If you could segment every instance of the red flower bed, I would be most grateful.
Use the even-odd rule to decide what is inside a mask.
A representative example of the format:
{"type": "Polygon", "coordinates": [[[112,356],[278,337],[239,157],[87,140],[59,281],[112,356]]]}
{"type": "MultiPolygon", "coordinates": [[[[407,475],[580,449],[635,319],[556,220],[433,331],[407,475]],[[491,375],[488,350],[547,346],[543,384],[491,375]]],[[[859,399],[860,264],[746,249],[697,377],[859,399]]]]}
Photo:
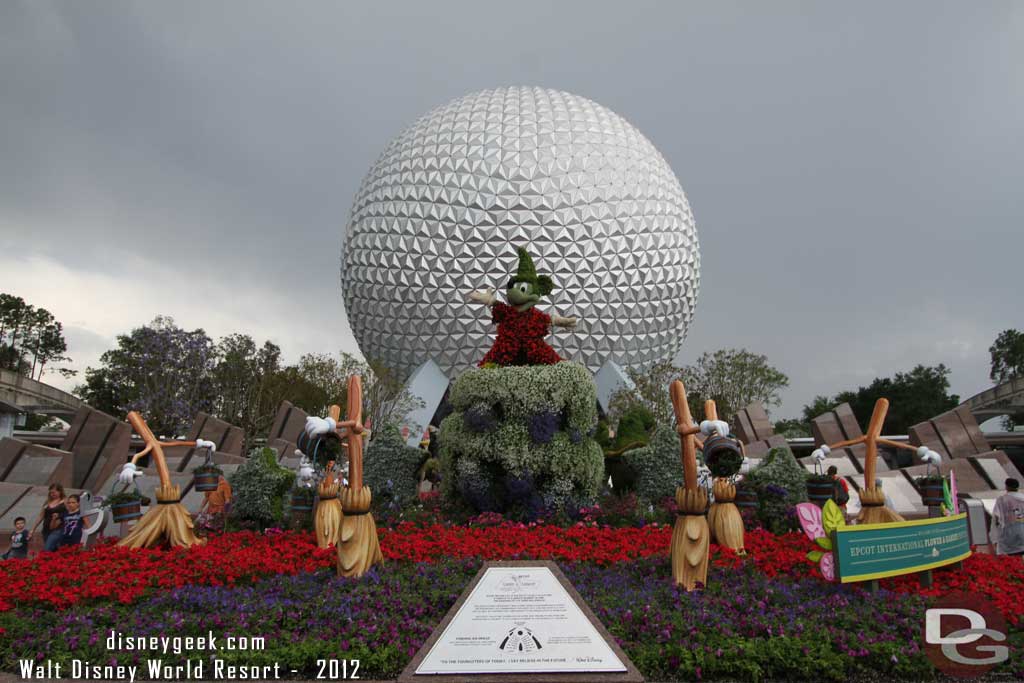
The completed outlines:
{"type": "Polygon", "coordinates": [[[584,526],[564,528],[547,525],[505,525],[482,528],[432,526],[424,528],[409,524],[400,524],[395,529],[383,532],[381,539],[382,551],[386,559],[421,561],[432,561],[446,557],[455,559],[477,557],[488,560],[521,558],[572,561],[591,561],[604,565],[666,553],[671,535],[671,528],[651,525],[640,528],[619,528],[584,526]]]}
{"type": "Polygon", "coordinates": [[[72,547],[51,553],[41,553],[31,560],[10,560],[0,564],[0,611],[11,609],[16,602],[37,601],[63,607],[83,601],[105,599],[131,603],[152,587],[171,588],[191,584],[232,585],[270,574],[293,574],[311,571],[331,565],[334,560],[333,551],[321,551],[308,534],[289,534],[262,535],[249,532],[237,532],[212,539],[209,543],[192,548],[130,550],[106,542],[87,552],[72,547]]]}
{"type": "MultiPolygon", "coordinates": [[[[187,550],[129,550],[105,543],[90,551],[66,549],[56,553],[44,553],[31,560],[11,560],[0,564],[0,611],[9,610],[18,602],[43,602],[61,608],[84,601],[109,600],[131,603],[152,588],[170,588],[190,584],[237,585],[275,574],[296,574],[334,566],[334,551],[317,549],[311,534],[294,532],[262,534],[239,532],[213,538],[205,545],[187,550]]],[[[446,558],[517,559],[552,559],[560,561],[589,561],[605,565],[656,555],[667,555],[671,529],[663,526],[615,528],[582,525],[566,528],[544,525],[505,525],[482,528],[432,526],[424,528],[405,523],[393,529],[380,529],[382,551],[387,561],[433,562],[446,558]]],[[[1010,622],[1020,624],[1019,604],[1024,604],[1024,565],[1019,559],[976,554],[965,561],[963,570],[936,570],[933,588],[922,589],[914,575],[881,581],[882,587],[901,592],[934,595],[958,589],[981,594],[998,604],[1010,622]]],[[[796,578],[818,576],[816,567],[806,560],[806,536],[796,533],[778,537],[759,529],[746,533],[746,556],[739,556],[727,549],[711,546],[713,565],[725,569],[751,564],[770,577],[784,575],[796,578]]]]}

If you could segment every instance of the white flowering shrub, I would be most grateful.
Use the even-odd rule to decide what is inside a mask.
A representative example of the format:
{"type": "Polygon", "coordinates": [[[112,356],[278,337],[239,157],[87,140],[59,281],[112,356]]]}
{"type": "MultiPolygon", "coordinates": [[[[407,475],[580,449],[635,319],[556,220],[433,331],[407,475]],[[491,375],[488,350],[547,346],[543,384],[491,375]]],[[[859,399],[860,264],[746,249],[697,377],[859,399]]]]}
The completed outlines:
{"type": "Polygon", "coordinates": [[[674,495],[677,487],[682,485],[683,475],[681,460],[681,443],[678,435],[672,427],[659,426],[653,433],[647,446],[627,451],[621,456],[630,469],[634,477],[634,487],[638,496],[646,502],[656,504],[674,495]]]}
{"type": "Polygon", "coordinates": [[[364,454],[363,475],[364,484],[371,488],[374,506],[378,509],[391,505],[402,506],[417,497],[418,469],[425,452],[420,449],[408,446],[396,426],[389,424],[379,430],[369,443],[364,454]]]}
{"type": "Polygon", "coordinates": [[[233,491],[231,516],[234,522],[245,528],[254,528],[261,529],[281,523],[286,505],[286,498],[295,481],[295,472],[278,465],[276,450],[266,447],[252,450],[249,457],[228,479],[233,491]]]}
{"type": "Polygon", "coordinates": [[[447,500],[461,499],[479,511],[496,511],[530,517],[569,505],[591,505],[596,498],[604,472],[603,452],[592,436],[597,425],[596,390],[591,374],[582,366],[568,361],[552,365],[484,368],[469,370],[454,381],[449,398],[453,411],[440,425],[442,492],[447,500]]]}

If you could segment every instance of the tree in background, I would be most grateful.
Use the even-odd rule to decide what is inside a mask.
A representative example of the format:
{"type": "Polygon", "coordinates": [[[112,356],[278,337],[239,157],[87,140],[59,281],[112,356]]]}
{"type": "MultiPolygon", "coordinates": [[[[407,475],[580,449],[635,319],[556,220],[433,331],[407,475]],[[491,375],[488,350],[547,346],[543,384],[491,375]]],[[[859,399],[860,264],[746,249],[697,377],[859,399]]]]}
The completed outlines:
{"type": "Polygon", "coordinates": [[[277,406],[285,397],[285,385],[279,381],[281,348],[267,340],[260,348],[248,334],[232,334],[220,339],[214,350],[216,359],[212,369],[212,379],[216,392],[214,398],[214,413],[217,417],[242,428],[249,439],[266,434],[272,422],[277,406]]]}
{"type": "Polygon", "coordinates": [[[812,437],[809,423],[799,419],[784,419],[775,422],[773,429],[774,432],[788,439],[812,437]]]}
{"type": "Polygon", "coordinates": [[[422,406],[422,401],[411,394],[397,375],[383,364],[375,361],[365,362],[348,353],[342,352],[338,358],[325,354],[306,354],[300,357],[298,364],[284,369],[279,380],[286,388],[287,399],[310,414],[325,415],[331,404],[345,405],[347,401],[347,382],[349,375],[358,374],[363,378],[364,421],[370,424],[372,430],[388,424],[396,424],[412,411],[422,406]]]}
{"type": "Polygon", "coordinates": [[[678,367],[667,361],[662,361],[644,369],[627,369],[627,376],[635,385],[635,390],[621,389],[614,393],[610,401],[610,418],[614,421],[632,406],[638,404],[649,410],[659,425],[671,425],[675,420],[668,389],[674,379],[682,379],[687,388],[691,412],[695,420],[702,420],[704,415],[704,400],[715,399],[720,419],[731,420],[737,411],[754,401],[760,401],[768,408],[781,405],[780,391],[789,385],[788,377],[768,363],[766,356],[755,354],[744,349],[728,349],[704,354],[692,365],[678,367]]]}
{"type": "Polygon", "coordinates": [[[200,410],[243,428],[249,440],[266,436],[279,404],[285,399],[313,415],[326,415],[330,404],[346,405],[348,376],[356,373],[363,377],[365,418],[373,427],[396,422],[421,404],[388,369],[376,363],[367,364],[346,352],[337,357],[324,354],[304,354],[295,365],[282,366],[280,347],[267,340],[259,347],[250,335],[231,333],[214,344],[201,328],[190,332],[177,327],[172,318],[159,316],[153,322],[118,337],[118,347],[103,354],[100,367],[87,369],[84,382],[74,393],[98,410],[123,418],[130,409],[142,412],[156,433],[171,436],[185,433],[200,410]]]}
{"type": "MultiPolygon", "coordinates": [[[[834,398],[822,395],[816,395],[811,404],[803,406],[803,422],[807,427],[810,432],[810,425],[812,420],[816,417],[830,411],[837,405],[843,402],[838,397],[834,398]]],[[[846,396],[852,392],[844,392],[846,396]]]]}
{"type": "Polygon", "coordinates": [[[842,403],[849,403],[858,421],[865,425],[870,418],[877,398],[890,399],[890,407],[884,427],[887,434],[906,434],[910,426],[924,421],[956,407],[959,403],[959,396],[948,394],[950,369],[942,363],[933,367],[918,365],[908,372],[897,372],[893,378],[877,378],[866,387],[861,387],[854,391],[841,392],[831,399],[818,395],[812,404],[804,407],[804,418],[807,425],[815,417],[828,411],[842,403]]]}
{"type": "Polygon", "coordinates": [[[715,400],[720,419],[730,421],[740,409],[753,402],[759,401],[768,409],[781,405],[781,390],[789,385],[789,377],[769,364],[766,356],[755,354],[744,349],[729,349],[702,354],[695,364],[685,367],[684,382],[688,392],[688,399],[695,419],[702,421],[704,401],[708,399],[715,400]]]}
{"type": "Polygon", "coordinates": [[[276,381],[285,393],[288,400],[311,415],[324,416],[332,404],[346,405],[347,389],[347,380],[350,374],[358,373],[362,374],[365,370],[362,363],[351,355],[342,353],[340,359],[327,354],[310,353],[302,355],[297,364],[283,368],[276,381]]]}
{"type": "Polygon", "coordinates": [[[1007,329],[999,334],[989,350],[991,358],[991,367],[990,378],[993,382],[1002,383],[1012,378],[1024,376],[1024,333],[1014,329],[1007,329]]]}
{"type": "Polygon", "coordinates": [[[109,411],[120,417],[133,410],[143,413],[153,431],[158,435],[175,436],[184,434],[198,411],[212,412],[216,393],[213,375],[217,349],[202,329],[186,331],[178,327],[170,317],[159,316],[150,323],[118,337],[118,347],[101,355],[101,369],[87,369],[85,384],[76,388],[76,394],[92,406],[109,411]]]}
{"type": "MultiPolygon", "coordinates": [[[[999,334],[989,350],[991,358],[991,367],[990,378],[993,382],[1002,383],[1017,377],[1024,377],[1024,333],[1014,329],[1007,329],[999,334]]],[[[1008,431],[1013,430],[1016,422],[1013,415],[1003,417],[1003,428],[1008,431]]]]}
{"type": "MultiPolygon", "coordinates": [[[[16,371],[31,378],[41,380],[47,365],[70,360],[64,354],[68,349],[63,334],[63,327],[48,310],[27,304],[21,297],[0,293],[0,368],[16,371]]],[[[55,369],[66,377],[74,376],[77,372],[64,368],[55,369]]]]}
{"type": "Polygon", "coordinates": [[[668,388],[672,381],[683,378],[684,369],[676,366],[671,361],[660,361],[645,369],[629,368],[625,370],[627,376],[634,385],[635,389],[619,388],[609,399],[608,417],[611,424],[617,424],[619,418],[635,406],[642,406],[653,416],[657,425],[672,425],[675,419],[668,388]]]}

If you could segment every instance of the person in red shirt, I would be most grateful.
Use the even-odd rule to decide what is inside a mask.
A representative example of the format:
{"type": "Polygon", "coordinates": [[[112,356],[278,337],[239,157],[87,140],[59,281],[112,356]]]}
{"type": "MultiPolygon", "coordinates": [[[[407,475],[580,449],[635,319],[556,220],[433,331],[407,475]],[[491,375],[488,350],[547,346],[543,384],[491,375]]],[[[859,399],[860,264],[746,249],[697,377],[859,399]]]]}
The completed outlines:
{"type": "Polygon", "coordinates": [[[517,251],[519,259],[517,274],[509,280],[506,292],[507,304],[497,300],[492,290],[471,292],[468,299],[491,307],[493,321],[498,325],[497,336],[492,347],[480,362],[479,366],[497,365],[501,366],[554,364],[562,360],[545,339],[552,325],[568,328],[573,328],[578,320],[574,317],[565,317],[543,313],[535,308],[541,297],[550,293],[554,289],[550,277],[537,275],[532,259],[521,246],[517,251]]]}
{"type": "Polygon", "coordinates": [[[845,479],[839,476],[837,467],[833,465],[828,468],[827,473],[834,481],[833,501],[845,512],[849,499],[849,487],[845,479]]]}

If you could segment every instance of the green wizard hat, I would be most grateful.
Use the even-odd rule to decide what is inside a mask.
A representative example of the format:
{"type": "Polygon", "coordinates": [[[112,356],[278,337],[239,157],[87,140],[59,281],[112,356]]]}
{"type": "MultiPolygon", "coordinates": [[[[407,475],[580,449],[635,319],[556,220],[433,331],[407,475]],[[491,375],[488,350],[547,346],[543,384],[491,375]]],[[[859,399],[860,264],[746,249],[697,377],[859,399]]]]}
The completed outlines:
{"type": "Polygon", "coordinates": [[[544,275],[538,276],[532,259],[525,248],[519,247],[517,251],[519,259],[517,273],[509,280],[509,288],[516,282],[527,282],[537,286],[539,295],[543,296],[549,294],[553,289],[553,283],[550,277],[544,275]]]}

